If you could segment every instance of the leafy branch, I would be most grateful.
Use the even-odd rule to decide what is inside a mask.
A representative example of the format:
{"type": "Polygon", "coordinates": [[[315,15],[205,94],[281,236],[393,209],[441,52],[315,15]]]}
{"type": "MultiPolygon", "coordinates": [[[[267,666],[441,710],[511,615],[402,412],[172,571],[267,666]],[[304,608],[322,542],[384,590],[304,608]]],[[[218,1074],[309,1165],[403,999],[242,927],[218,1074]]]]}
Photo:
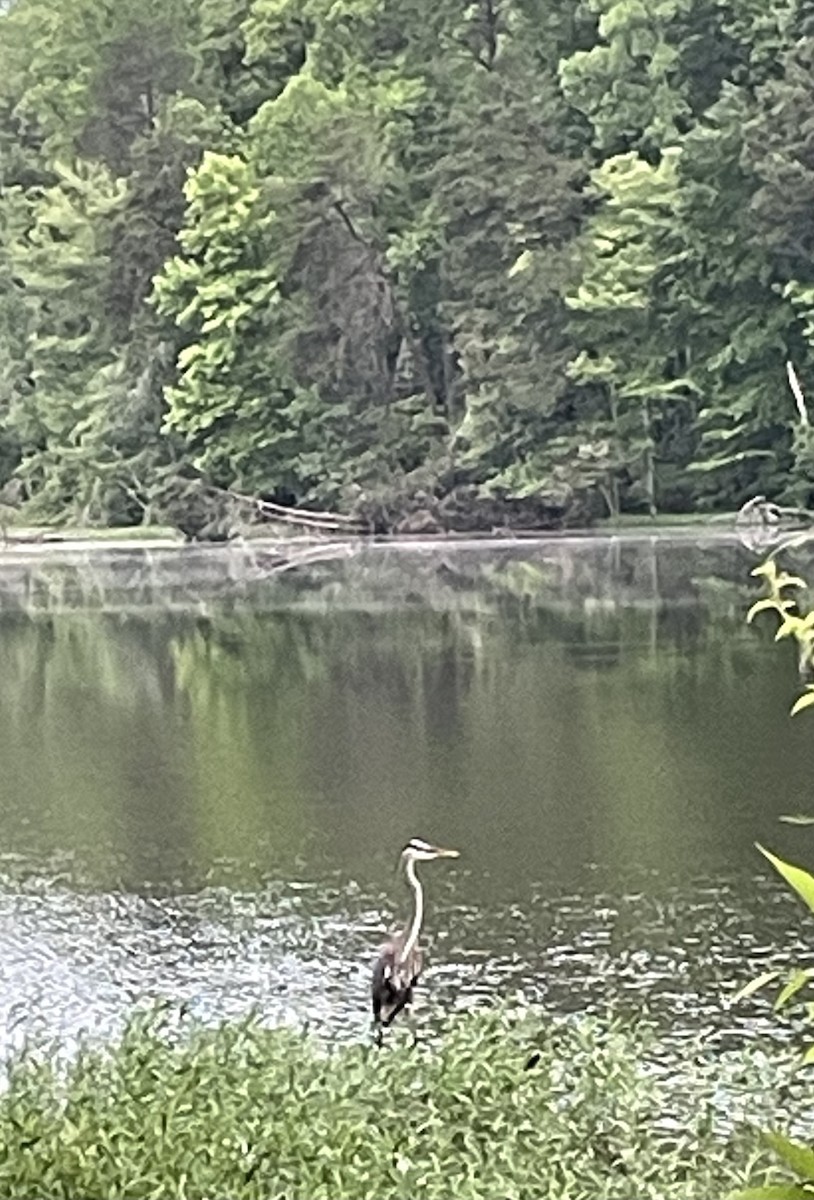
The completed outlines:
{"type": "MultiPolygon", "coordinates": [[[[775,634],[775,642],[792,636],[797,643],[799,654],[798,662],[801,672],[806,671],[814,659],[814,610],[805,611],[800,608],[797,597],[788,594],[791,589],[806,589],[806,580],[778,568],[774,556],[752,570],[751,574],[764,580],[767,594],[752,605],[747,614],[747,623],[751,623],[758,614],[765,611],[773,611],[778,615],[779,624],[775,634]]],[[[797,700],[790,711],[793,716],[814,704],[814,684],[807,684],[805,692],[797,700]]]]}

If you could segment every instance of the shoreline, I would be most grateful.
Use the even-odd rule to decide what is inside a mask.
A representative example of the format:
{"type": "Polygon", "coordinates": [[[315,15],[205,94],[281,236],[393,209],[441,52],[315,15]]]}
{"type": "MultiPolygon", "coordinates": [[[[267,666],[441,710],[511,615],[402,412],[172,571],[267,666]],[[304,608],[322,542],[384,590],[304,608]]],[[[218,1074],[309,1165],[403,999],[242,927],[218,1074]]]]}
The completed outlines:
{"type": "Polygon", "coordinates": [[[792,535],[806,530],[768,526],[738,527],[736,523],[737,512],[705,515],[690,514],[674,517],[640,518],[626,517],[615,521],[603,520],[595,525],[556,529],[490,530],[475,532],[445,532],[437,534],[314,534],[292,535],[288,526],[284,532],[257,531],[225,541],[187,541],[180,533],[167,526],[109,527],[94,529],[23,526],[9,529],[7,540],[0,544],[0,562],[18,556],[42,558],[59,557],[65,553],[104,551],[228,551],[254,549],[262,551],[275,550],[284,555],[286,550],[307,550],[320,546],[346,546],[353,549],[396,548],[430,550],[435,548],[480,549],[562,542],[669,540],[692,538],[719,541],[741,540],[748,534],[792,535]]]}
{"type": "Polygon", "coordinates": [[[369,534],[330,532],[293,532],[292,526],[259,525],[228,540],[187,541],[182,534],[171,526],[83,527],[21,526],[8,528],[6,541],[0,541],[0,562],[14,558],[55,558],[74,553],[145,551],[195,551],[208,553],[258,550],[297,558],[299,552],[307,557],[316,547],[347,547],[349,551],[387,547],[420,550],[494,548],[593,541],[605,542],[668,541],[691,539],[710,541],[741,541],[745,546],[749,537],[768,546],[780,538],[809,532],[805,526],[784,526],[780,524],[738,524],[738,511],[703,514],[661,514],[655,517],[627,514],[614,519],[604,518],[591,526],[527,529],[445,530],[441,533],[413,533],[369,534]]]}

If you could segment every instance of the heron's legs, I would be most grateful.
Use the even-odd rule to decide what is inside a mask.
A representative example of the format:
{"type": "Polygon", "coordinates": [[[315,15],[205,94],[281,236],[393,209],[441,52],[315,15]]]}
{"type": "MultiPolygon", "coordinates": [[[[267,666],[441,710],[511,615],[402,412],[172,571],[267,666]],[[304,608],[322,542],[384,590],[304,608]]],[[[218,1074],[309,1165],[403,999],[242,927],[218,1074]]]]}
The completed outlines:
{"type": "MultiPolygon", "coordinates": [[[[418,1023],[411,1004],[403,1007],[403,1014],[401,1022],[396,1028],[397,1041],[401,1040],[398,1036],[398,1028],[402,1028],[409,1037],[411,1046],[415,1047],[420,1044],[418,1023]]],[[[385,1032],[390,1030],[392,1022],[373,1021],[372,1026],[372,1034],[374,1043],[377,1048],[381,1048],[384,1044],[385,1038],[385,1032]]]]}

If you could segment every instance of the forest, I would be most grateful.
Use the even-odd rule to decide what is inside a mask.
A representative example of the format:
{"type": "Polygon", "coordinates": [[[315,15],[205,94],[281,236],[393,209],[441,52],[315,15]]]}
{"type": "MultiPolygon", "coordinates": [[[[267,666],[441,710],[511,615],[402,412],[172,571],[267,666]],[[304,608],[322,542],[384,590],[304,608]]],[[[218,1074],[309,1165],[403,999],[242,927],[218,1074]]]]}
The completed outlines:
{"type": "Polygon", "coordinates": [[[610,515],[730,511],[756,495],[806,508],[814,502],[814,434],[785,383],[786,360],[814,390],[814,2],[808,0],[261,0],[12,0],[0,17],[0,497],[32,521],[118,525],[168,521],[192,535],[218,535],[238,495],[353,517],[369,529],[418,531],[574,524],[610,515]]]}

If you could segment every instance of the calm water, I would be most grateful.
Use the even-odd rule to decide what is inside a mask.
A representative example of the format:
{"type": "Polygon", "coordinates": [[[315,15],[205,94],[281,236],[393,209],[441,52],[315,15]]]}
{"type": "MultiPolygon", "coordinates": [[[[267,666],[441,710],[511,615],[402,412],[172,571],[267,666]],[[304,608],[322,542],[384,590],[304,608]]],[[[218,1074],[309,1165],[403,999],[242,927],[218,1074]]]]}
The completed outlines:
{"type": "Polygon", "coordinates": [[[648,1009],[676,1048],[702,1030],[721,1051],[760,1038],[773,1026],[760,1002],[729,1011],[721,997],[807,934],[806,918],[758,859],[755,839],[802,862],[814,863],[814,832],[777,823],[780,813],[814,810],[814,723],[786,715],[798,689],[792,650],[743,623],[755,557],[735,539],[628,538],[422,548],[370,547],[281,571],[273,552],[259,548],[5,552],[0,565],[0,1027],[7,1046],[33,1032],[71,1041],[81,1030],[109,1033],[133,1005],[163,996],[185,1001],[202,1016],[236,1015],[256,1005],[270,1020],[310,1021],[331,1036],[362,1036],[367,1026],[367,969],[383,930],[400,917],[407,900],[393,862],[413,833],[461,849],[460,862],[427,864],[429,961],[424,1019],[440,1008],[521,992],[556,1014],[614,1006],[648,1009]]]}

